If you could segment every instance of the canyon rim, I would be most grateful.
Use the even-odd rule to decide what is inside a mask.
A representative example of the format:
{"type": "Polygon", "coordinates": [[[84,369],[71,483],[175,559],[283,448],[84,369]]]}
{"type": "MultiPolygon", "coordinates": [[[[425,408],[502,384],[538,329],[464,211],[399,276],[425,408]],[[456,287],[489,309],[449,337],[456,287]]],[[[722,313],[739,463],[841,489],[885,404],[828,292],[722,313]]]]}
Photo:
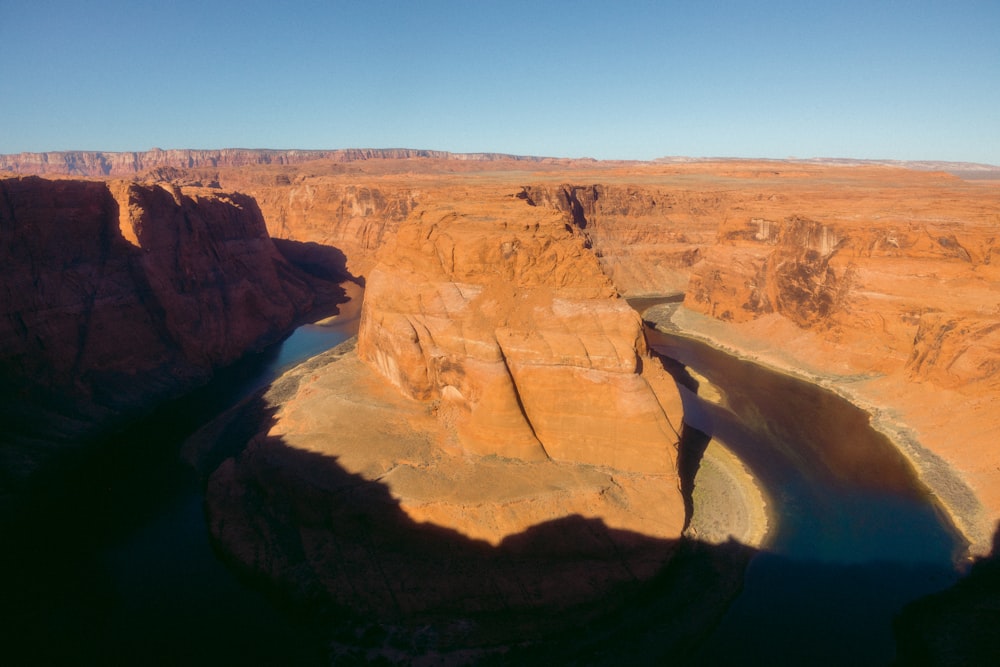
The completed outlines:
{"type": "MultiPolygon", "coordinates": [[[[831,390],[869,413],[967,546],[956,558],[980,573],[990,564],[1000,512],[1000,195],[995,172],[963,166],[755,160],[614,162],[404,150],[278,151],[224,150],[0,155],[0,249],[6,281],[0,300],[5,433],[1,444],[4,520],[13,523],[63,467],[74,465],[101,437],[208,378],[217,369],[288,334],[296,324],[329,315],[346,301],[341,283],[365,286],[357,338],[294,369],[196,434],[186,448],[204,480],[207,527],[228,562],[298,600],[371,619],[383,634],[367,655],[398,660],[422,653],[455,662],[496,659],[513,645],[533,643],[620,612],[689,556],[691,507],[678,459],[685,415],[678,371],[649,350],[644,319],[831,390]],[[628,304],[641,297],[674,297],[663,318],[646,317],[628,304]]],[[[764,488],[717,442],[706,450],[702,468],[727,470],[722,486],[753,526],[736,529],[723,502],[708,503],[723,526],[715,541],[738,564],[767,544],[767,521],[780,521],[776,490],[764,488]]],[[[959,598],[920,610],[923,632],[941,632],[938,647],[973,639],[946,632],[948,620],[965,611],[959,598]]],[[[740,590],[729,580],[704,596],[703,623],[714,624],[740,590]]],[[[704,627],[665,643],[704,642],[704,627]]]]}

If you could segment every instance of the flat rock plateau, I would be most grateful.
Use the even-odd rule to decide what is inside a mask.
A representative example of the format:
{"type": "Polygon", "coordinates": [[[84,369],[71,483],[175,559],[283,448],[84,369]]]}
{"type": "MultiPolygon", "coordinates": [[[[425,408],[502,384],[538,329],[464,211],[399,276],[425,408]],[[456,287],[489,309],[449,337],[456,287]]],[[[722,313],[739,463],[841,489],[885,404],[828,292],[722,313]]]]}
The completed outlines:
{"type": "MultiPolygon", "coordinates": [[[[5,278],[0,297],[0,368],[6,432],[0,446],[5,511],[51,465],[98,432],[204,380],[215,369],[288,333],[296,323],[328,314],[344,298],[338,284],[349,280],[366,287],[357,339],[306,362],[199,432],[185,448],[205,479],[208,526],[221,552],[236,566],[309,603],[377,621],[385,639],[367,658],[472,661],[619,613],[646,586],[691,586],[664,576],[686,553],[684,533],[692,517],[676,461],[684,413],[678,387],[644,342],[643,320],[625,298],[677,296],[659,324],[743,357],[830,388],[871,414],[873,426],[891,439],[970,546],[965,556],[984,587],[965,586],[907,610],[900,621],[901,655],[957,656],[1000,597],[991,566],[1000,507],[1000,188],[994,172],[831,161],[730,160],[606,162],[401,150],[287,151],[222,150],[0,155],[0,252],[5,278]]],[[[751,550],[765,544],[770,502],[721,443],[711,444],[703,466],[719,489],[715,499],[698,490],[696,526],[711,527],[720,543],[751,550]]],[[[710,594],[699,612],[710,625],[738,590],[738,577],[710,594]]],[[[700,630],[684,630],[668,641],[679,647],[696,640],[700,630]]]]}

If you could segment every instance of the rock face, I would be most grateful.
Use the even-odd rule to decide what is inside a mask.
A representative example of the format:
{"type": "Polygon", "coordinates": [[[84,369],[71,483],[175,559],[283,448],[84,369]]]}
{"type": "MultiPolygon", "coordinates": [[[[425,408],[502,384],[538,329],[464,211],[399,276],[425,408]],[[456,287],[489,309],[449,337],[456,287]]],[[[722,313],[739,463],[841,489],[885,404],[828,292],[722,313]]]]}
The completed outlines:
{"type": "MultiPolygon", "coordinates": [[[[246,567],[301,594],[322,598],[381,628],[402,627],[402,646],[429,631],[449,650],[473,650],[529,642],[610,610],[627,599],[628,589],[661,573],[674,554],[686,518],[675,466],[681,404],[678,390],[661,366],[648,358],[639,317],[617,294],[579,233],[558,210],[527,206],[509,192],[484,188],[473,193],[455,190],[422,202],[381,250],[377,267],[369,273],[356,351],[344,346],[287,373],[259,402],[210,429],[218,434],[255,420],[259,429],[239,456],[226,461],[211,474],[207,499],[211,529],[223,550],[246,567]]],[[[422,654],[428,646],[404,649],[422,654]]]]}
{"type": "Polygon", "coordinates": [[[238,183],[254,196],[267,220],[269,233],[276,238],[306,241],[339,248],[345,254],[345,268],[357,276],[365,276],[373,267],[377,250],[389,239],[415,206],[420,195],[419,191],[400,183],[358,185],[322,177],[303,177],[287,183],[238,183]]]}
{"type": "Polygon", "coordinates": [[[0,181],[0,257],[6,278],[0,296],[0,372],[4,380],[5,421],[2,470],[16,478],[25,477],[60,449],[51,442],[76,442],[121,417],[205,380],[213,369],[281,337],[296,319],[314,307],[313,281],[284,260],[268,237],[259,209],[250,197],[211,190],[168,188],[124,182],[51,181],[30,177],[0,181]]]}
{"type": "Polygon", "coordinates": [[[459,445],[469,452],[528,460],[544,459],[603,465],[625,470],[662,473],[673,469],[673,449],[680,417],[675,390],[659,398],[654,390],[667,384],[654,378],[654,366],[644,372],[645,344],[638,315],[618,296],[578,233],[556,212],[518,206],[517,201],[484,202],[464,207],[452,203],[426,204],[382,251],[379,264],[369,278],[359,338],[359,356],[412,399],[440,401],[441,414],[454,422],[459,445]]]}
{"type": "Polygon", "coordinates": [[[752,218],[744,228],[724,230],[723,244],[739,247],[723,261],[712,261],[723,252],[713,248],[708,254],[709,260],[694,272],[689,287],[688,305],[725,321],[741,322],[770,313],[778,313],[804,328],[827,320],[843,307],[851,276],[851,265],[843,263],[844,255],[836,256],[846,241],[832,228],[815,221],[793,216],[779,222],[752,218]]]}
{"type": "Polygon", "coordinates": [[[1000,456],[991,436],[999,431],[997,379],[1000,357],[997,317],[1000,292],[996,262],[998,251],[997,220],[1000,198],[988,186],[939,175],[886,170],[858,170],[841,176],[820,171],[787,186],[779,198],[745,201],[721,223],[716,244],[704,251],[704,261],[694,267],[685,308],[731,324],[729,329],[706,326],[719,341],[782,367],[829,379],[852,378],[841,391],[880,416],[881,427],[902,443],[917,442],[931,451],[916,449],[907,453],[973,543],[973,553],[982,553],[1000,513],[1000,456]],[[932,471],[937,456],[958,472],[962,484],[942,479],[932,471]]]}
{"type": "Polygon", "coordinates": [[[538,184],[524,187],[518,196],[531,205],[549,207],[562,211],[573,224],[580,229],[597,256],[605,272],[623,295],[630,296],[685,292],[692,265],[700,260],[705,247],[714,243],[718,218],[727,203],[725,195],[714,192],[699,192],[631,184],[553,185],[538,184]]]}
{"type": "Polygon", "coordinates": [[[265,165],[290,165],[319,160],[343,162],[396,159],[443,159],[482,162],[498,160],[532,162],[542,162],[544,158],[488,153],[456,154],[442,151],[407,149],[284,150],[246,149],[197,150],[183,149],[166,150],[153,149],[142,152],[73,151],[0,155],[0,172],[7,171],[23,174],[48,175],[132,177],[157,168],[194,168],[243,167],[265,165]]]}

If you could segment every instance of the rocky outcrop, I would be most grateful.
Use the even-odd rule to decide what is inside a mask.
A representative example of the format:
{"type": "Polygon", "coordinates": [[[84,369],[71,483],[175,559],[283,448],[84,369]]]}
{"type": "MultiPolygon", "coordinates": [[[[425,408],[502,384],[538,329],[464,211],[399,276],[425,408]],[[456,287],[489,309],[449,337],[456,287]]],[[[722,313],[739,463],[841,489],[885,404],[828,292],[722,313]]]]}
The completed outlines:
{"type": "Polygon", "coordinates": [[[123,418],[205,380],[214,369],[280,338],[293,322],[316,305],[315,281],[293,267],[276,249],[267,234],[261,213],[251,197],[214,190],[173,188],[124,182],[51,181],[29,177],[0,181],[0,257],[6,278],[0,295],[0,372],[3,378],[4,431],[2,448],[5,485],[15,485],[49,460],[123,418]]]}
{"type": "Polygon", "coordinates": [[[221,548],[241,565],[299,594],[324,600],[392,634],[404,646],[430,631],[450,650],[473,650],[531,642],[618,607],[637,583],[650,581],[672,560],[686,518],[675,465],[681,404],[678,390],[661,366],[649,360],[638,315],[619,297],[580,235],[557,210],[527,207],[508,192],[483,188],[474,193],[454,191],[422,202],[380,250],[378,264],[368,278],[356,350],[346,344],[289,372],[254,404],[211,428],[213,434],[237,433],[247,447],[211,473],[207,498],[211,528],[221,548]],[[245,436],[246,423],[257,424],[253,437],[245,436]]]}
{"type": "Polygon", "coordinates": [[[572,223],[581,230],[599,259],[601,266],[620,292],[628,296],[651,294],[680,293],[685,291],[692,266],[699,261],[705,248],[713,243],[718,219],[727,202],[725,194],[648,186],[597,184],[585,186],[537,184],[523,187],[518,196],[531,205],[554,208],[563,212],[572,223]]]}
{"type": "Polygon", "coordinates": [[[680,416],[675,390],[659,397],[652,387],[664,386],[644,364],[646,352],[639,316],[619,297],[610,281],[602,274],[582,235],[565,224],[558,212],[522,207],[509,200],[495,204],[487,200],[464,206],[451,202],[424,206],[381,252],[379,265],[370,275],[359,337],[359,355],[408,396],[420,400],[440,401],[440,412],[454,422],[459,445],[469,452],[528,460],[551,459],[662,474],[673,469],[673,449],[680,416]]]}

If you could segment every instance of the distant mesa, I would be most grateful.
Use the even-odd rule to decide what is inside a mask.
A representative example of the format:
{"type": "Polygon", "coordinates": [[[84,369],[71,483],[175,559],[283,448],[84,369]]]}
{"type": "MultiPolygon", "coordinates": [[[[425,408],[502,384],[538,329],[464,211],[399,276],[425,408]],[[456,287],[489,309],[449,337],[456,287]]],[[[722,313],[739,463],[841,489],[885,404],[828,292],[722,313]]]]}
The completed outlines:
{"type": "Polygon", "coordinates": [[[320,160],[339,162],[351,162],[369,160],[409,160],[416,159],[485,162],[504,160],[531,163],[554,159],[495,153],[454,153],[443,151],[411,149],[352,149],[318,150],[230,149],[207,150],[153,148],[144,152],[69,151],[0,155],[0,170],[24,174],[94,177],[124,177],[136,175],[148,170],[161,167],[194,168],[245,167],[263,165],[291,165],[320,160]]]}

